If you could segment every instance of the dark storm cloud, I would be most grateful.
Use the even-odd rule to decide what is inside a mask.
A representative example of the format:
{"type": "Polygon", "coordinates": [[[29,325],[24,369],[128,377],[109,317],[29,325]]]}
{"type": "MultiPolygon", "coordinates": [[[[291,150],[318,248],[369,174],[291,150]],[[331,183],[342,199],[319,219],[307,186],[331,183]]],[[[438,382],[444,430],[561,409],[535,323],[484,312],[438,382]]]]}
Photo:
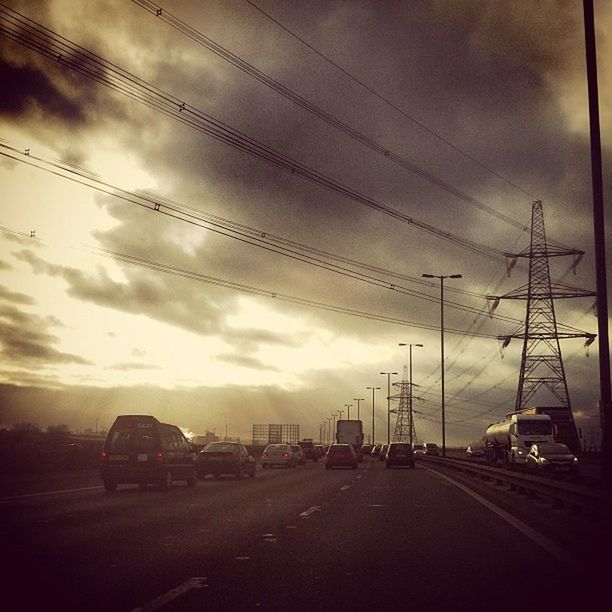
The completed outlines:
{"type": "Polygon", "coordinates": [[[234,354],[221,354],[216,357],[216,359],[230,364],[251,369],[271,371],[279,371],[278,368],[264,364],[261,360],[241,354],[242,355],[234,354]]]}
{"type": "Polygon", "coordinates": [[[178,297],[184,293],[184,284],[174,279],[166,280],[157,275],[130,269],[128,283],[113,281],[105,270],[100,269],[96,275],[90,274],[77,269],[48,263],[30,251],[20,251],[15,257],[30,264],[35,273],[44,274],[61,278],[68,283],[67,293],[72,297],[132,314],[145,314],[159,321],[169,323],[190,331],[203,334],[211,334],[219,331],[219,321],[225,317],[225,311],[217,307],[213,300],[206,300],[206,290],[198,292],[197,299],[185,300],[178,297]]]}
{"type": "Polygon", "coordinates": [[[39,363],[75,363],[85,365],[91,363],[80,356],[60,351],[53,346],[59,341],[57,337],[47,331],[50,321],[0,303],[0,345],[3,357],[16,364],[39,363]]]}
{"type": "Polygon", "coordinates": [[[45,74],[33,66],[16,66],[0,59],[0,81],[3,86],[3,94],[0,98],[0,114],[7,115],[12,118],[23,115],[27,115],[32,109],[33,103],[47,114],[68,122],[82,122],[84,117],[80,106],[57,89],[51,79],[45,74]]]}

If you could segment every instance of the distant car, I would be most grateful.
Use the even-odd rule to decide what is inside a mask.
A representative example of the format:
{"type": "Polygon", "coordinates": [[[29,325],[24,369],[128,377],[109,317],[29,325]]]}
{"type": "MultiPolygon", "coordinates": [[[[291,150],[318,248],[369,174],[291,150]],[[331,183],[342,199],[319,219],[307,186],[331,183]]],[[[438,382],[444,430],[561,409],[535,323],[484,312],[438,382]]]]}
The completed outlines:
{"type": "Polygon", "coordinates": [[[425,450],[425,454],[427,455],[434,456],[439,456],[439,449],[436,443],[424,443],[425,450]]]}
{"type": "Polygon", "coordinates": [[[475,444],[470,444],[466,449],[466,455],[468,458],[479,457],[483,457],[485,453],[484,452],[484,448],[482,446],[475,444]]]}
{"type": "Polygon", "coordinates": [[[395,442],[390,444],[387,450],[385,462],[385,467],[388,468],[396,466],[407,466],[411,468],[415,468],[414,456],[412,446],[408,443],[395,442]]]}
{"type": "Polygon", "coordinates": [[[349,467],[353,469],[357,469],[358,463],[358,457],[352,445],[348,444],[332,444],[327,453],[325,466],[327,470],[336,467],[349,467]]]}
{"type": "Polygon", "coordinates": [[[262,468],[281,467],[291,468],[295,466],[295,456],[290,445],[286,444],[269,444],[264,450],[262,454],[262,468]]]}
{"type": "Polygon", "coordinates": [[[382,444],[375,444],[372,448],[371,452],[371,456],[373,457],[377,457],[380,455],[381,447],[382,449],[382,444]]]}
{"type": "Polygon", "coordinates": [[[247,474],[251,477],[255,477],[256,469],[256,464],[255,460],[249,453],[246,447],[240,443],[219,441],[207,444],[197,457],[197,472],[198,478],[202,479],[209,475],[213,475],[214,478],[219,478],[222,474],[233,475],[238,479],[240,479],[247,474]]]}
{"type": "Polygon", "coordinates": [[[325,455],[326,451],[324,445],[320,444],[316,444],[315,447],[317,451],[318,455],[318,458],[323,458],[325,455]]]}
{"type": "Polygon", "coordinates": [[[413,452],[415,456],[421,455],[425,455],[426,453],[425,445],[421,443],[414,443],[413,446],[413,452]]]}
{"type": "Polygon", "coordinates": [[[380,461],[384,461],[386,459],[386,455],[389,444],[383,444],[381,448],[380,452],[378,456],[380,461]]]}
{"type": "Polygon", "coordinates": [[[301,448],[304,454],[305,460],[311,460],[316,463],[320,457],[320,453],[319,450],[312,440],[304,440],[297,443],[301,448]]]}
{"type": "Polygon", "coordinates": [[[373,446],[369,444],[367,445],[363,445],[362,447],[362,451],[363,455],[370,455],[373,447],[373,446]]]}
{"type": "Polygon", "coordinates": [[[298,443],[294,445],[290,445],[295,457],[295,461],[296,465],[305,465],[306,459],[305,454],[302,448],[298,443]]]}
{"type": "Polygon", "coordinates": [[[533,444],[529,452],[526,457],[526,468],[533,473],[542,474],[552,474],[560,476],[567,475],[573,477],[579,477],[579,460],[565,444],[557,443],[543,443],[541,444],[533,444]]]}

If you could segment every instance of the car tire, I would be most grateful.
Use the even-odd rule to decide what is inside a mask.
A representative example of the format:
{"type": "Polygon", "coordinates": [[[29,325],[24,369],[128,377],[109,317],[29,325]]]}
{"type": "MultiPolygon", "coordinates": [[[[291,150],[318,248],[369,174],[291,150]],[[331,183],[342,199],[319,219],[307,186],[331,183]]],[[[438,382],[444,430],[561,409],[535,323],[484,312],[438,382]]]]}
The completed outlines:
{"type": "Polygon", "coordinates": [[[331,466],[330,465],[326,465],[325,468],[327,470],[331,469],[331,466]]]}
{"type": "Polygon", "coordinates": [[[194,487],[196,484],[197,480],[196,473],[194,472],[186,479],[186,483],[188,487],[194,487]]]}
{"type": "Polygon", "coordinates": [[[243,469],[241,465],[237,470],[236,473],[236,478],[237,480],[241,480],[243,477],[243,469]]]}
{"type": "Polygon", "coordinates": [[[109,480],[104,480],[104,487],[105,491],[110,492],[115,492],[117,489],[117,483],[113,481],[109,480]]]}
{"type": "Polygon", "coordinates": [[[164,474],[162,478],[159,483],[159,489],[162,490],[167,490],[171,487],[172,483],[172,477],[171,473],[168,469],[164,474]]]}
{"type": "Polygon", "coordinates": [[[256,469],[254,465],[252,469],[249,473],[249,477],[254,478],[256,475],[256,469]]]}

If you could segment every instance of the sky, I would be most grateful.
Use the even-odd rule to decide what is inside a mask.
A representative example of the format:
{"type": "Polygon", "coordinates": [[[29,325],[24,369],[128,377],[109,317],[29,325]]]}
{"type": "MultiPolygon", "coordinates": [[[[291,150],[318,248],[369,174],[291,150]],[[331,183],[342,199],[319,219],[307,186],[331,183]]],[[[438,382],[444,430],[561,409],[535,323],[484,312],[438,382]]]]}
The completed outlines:
{"type": "MultiPolygon", "coordinates": [[[[482,436],[487,425],[514,409],[522,344],[517,338],[502,350],[498,337],[518,332],[525,317],[525,301],[502,300],[491,319],[485,295],[503,295],[527,283],[528,267],[517,265],[508,277],[504,255],[529,248],[532,201],[542,200],[547,240],[586,252],[573,275],[570,256],[550,261],[552,281],[595,290],[590,158],[582,5],[578,0],[491,0],[311,2],[256,0],[151,1],[6,1],[0,8],[0,177],[3,195],[0,201],[0,428],[29,421],[43,428],[64,422],[74,431],[107,429],[118,414],[152,414],[196,434],[213,431],[250,441],[252,424],[299,424],[301,436],[317,438],[339,412],[363,418],[368,441],[374,413],[375,439],[386,440],[387,383],[402,381],[413,343],[412,372],[416,438],[440,443],[441,384],[440,281],[421,276],[462,274],[444,282],[446,444],[463,445],[482,436]]],[[[584,338],[562,340],[562,352],[573,411],[587,444],[598,437],[598,342],[584,350],[584,338]]],[[[595,1],[605,200],[609,217],[612,170],[612,5],[595,1]]],[[[592,297],[555,301],[557,322],[586,333],[598,333],[592,297]]]]}

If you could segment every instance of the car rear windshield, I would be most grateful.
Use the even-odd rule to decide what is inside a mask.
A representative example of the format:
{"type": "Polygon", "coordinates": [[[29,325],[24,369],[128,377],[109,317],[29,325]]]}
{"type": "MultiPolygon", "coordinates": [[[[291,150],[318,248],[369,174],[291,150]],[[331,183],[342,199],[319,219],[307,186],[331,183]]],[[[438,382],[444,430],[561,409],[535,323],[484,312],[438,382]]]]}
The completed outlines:
{"type": "Polygon", "coordinates": [[[333,454],[350,454],[351,450],[349,446],[347,445],[340,445],[338,446],[334,446],[330,447],[329,452],[333,454]]]}
{"type": "Polygon", "coordinates": [[[112,431],[109,444],[109,450],[114,451],[143,450],[155,450],[159,445],[158,437],[154,429],[141,429],[124,427],[126,428],[117,428],[112,431]]]}
{"type": "Polygon", "coordinates": [[[314,446],[313,442],[303,441],[302,442],[298,442],[298,445],[303,448],[306,449],[312,449],[315,447],[314,446]]]}
{"type": "Polygon", "coordinates": [[[209,443],[204,449],[203,452],[236,452],[237,448],[236,445],[228,443],[220,442],[209,443]]]}
{"type": "Polygon", "coordinates": [[[411,446],[408,444],[395,444],[391,446],[389,450],[396,452],[407,452],[411,450],[411,446]]]}
{"type": "Polygon", "coordinates": [[[557,443],[551,443],[549,444],[541,444],[537,447],[541,453],[548,454],[571,454],[570,450],[565,444],[557,443]]]}

